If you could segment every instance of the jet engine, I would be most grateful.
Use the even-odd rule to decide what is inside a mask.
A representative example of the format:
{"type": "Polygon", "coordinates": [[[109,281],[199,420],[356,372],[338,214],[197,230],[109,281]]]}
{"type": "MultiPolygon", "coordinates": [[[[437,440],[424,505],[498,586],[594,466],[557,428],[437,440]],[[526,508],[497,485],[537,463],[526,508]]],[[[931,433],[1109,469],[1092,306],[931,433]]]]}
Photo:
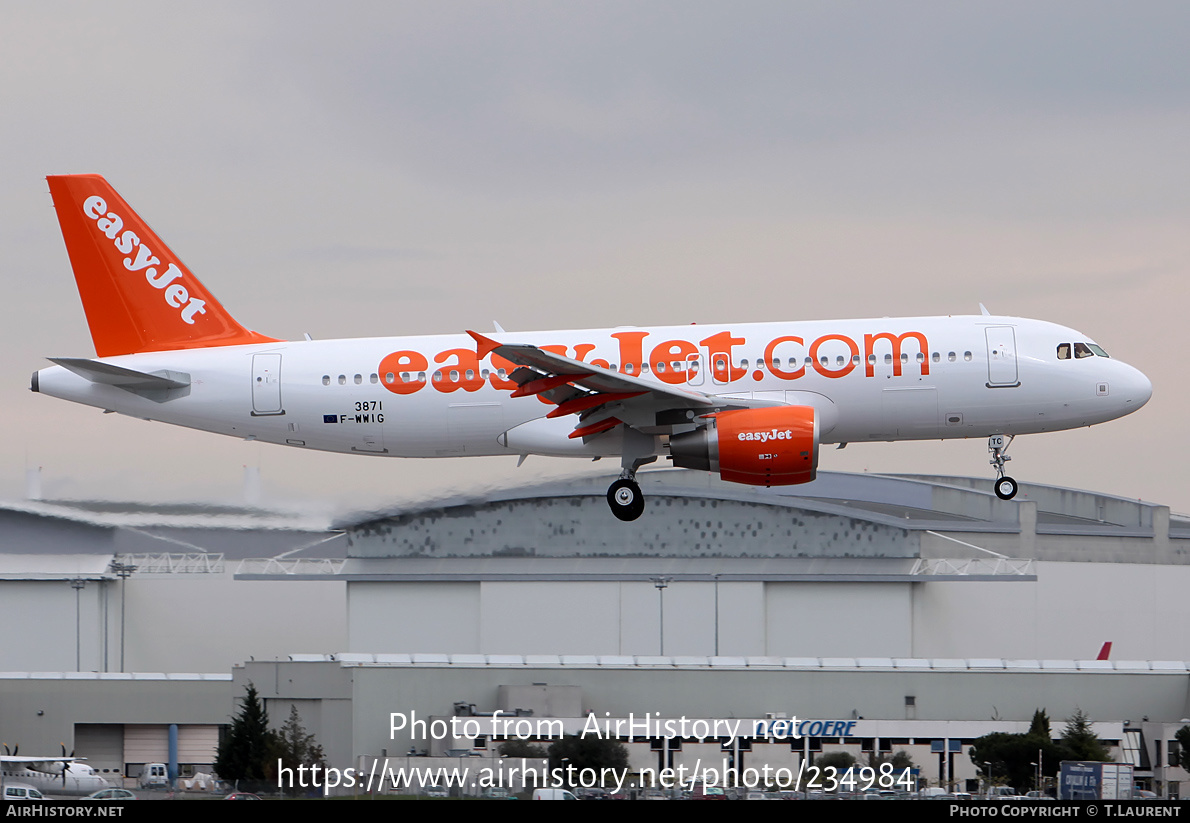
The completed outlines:
{"type": "Polygon", "coordinates": [[[759,486],[794,485],[814,481],[818,460],[819,430],[815,409],[809,406],[780,406],[720,412],[710,418],[706,427],[670,438],[670,450],[673,463],[677,467],[716,472],[726,481],[759,486]]]}

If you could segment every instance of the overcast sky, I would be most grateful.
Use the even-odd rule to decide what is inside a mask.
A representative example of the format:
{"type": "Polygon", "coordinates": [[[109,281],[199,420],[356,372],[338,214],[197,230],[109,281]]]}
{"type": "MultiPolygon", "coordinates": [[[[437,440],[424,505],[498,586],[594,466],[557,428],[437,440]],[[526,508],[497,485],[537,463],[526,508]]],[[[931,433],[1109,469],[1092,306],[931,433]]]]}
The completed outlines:
{"type": "MultiPolygon", "coordinates": [[[[1076,328],[1151,377],[1154,397],[1137,415],[1090,429],[1020,438],[1011,450],[1013,476],[1160,502],[1190,513],[1185,411],[1190,405],[1182,346],[1190,285],[1190,6],[1184,3],[1020,3],[672,2],[49,3],[12,1],[0,4],[0,331],[4,347],[0,399],[13,422],[0,443],[0,496],[21,497],[26,467],[42,466],[46,496],[226,500],[240,495],[242,466],[259,466],[267,498],[355,504],[611,468],[548,458],[412,461],[313,454],[136,421],[28,392],[29,374],[52,356],[91,356],[93,350],[44,178],[55,173],[103,173],[242,323],[271,336],[320,338],[454,332],[470,328],[543,329],[978,312],[981,300],[993,313],[1042,318],[1076,328]]],[[[822,454],[821,469],[948,473],[992,477],[983,440],[857,446],[822,454]]]]}

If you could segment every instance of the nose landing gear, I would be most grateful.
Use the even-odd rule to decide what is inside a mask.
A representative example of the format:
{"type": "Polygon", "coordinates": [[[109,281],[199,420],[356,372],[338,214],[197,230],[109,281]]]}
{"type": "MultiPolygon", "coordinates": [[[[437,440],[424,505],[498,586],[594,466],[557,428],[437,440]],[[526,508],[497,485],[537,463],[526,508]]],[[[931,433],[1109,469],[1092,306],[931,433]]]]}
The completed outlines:
{"type": "Polygon", "coordinates": [[[988,449],[993,456],[989,462],[996,469],[997,477],[994,486],[995,493],[1001,500],[1011,500],[1016,496],[1018,489],[1018,484],[1013,478],[1006,475],[1004,467],[1006,462],[1013,459],[1006,454],[1007,450],[1014,438],[1014,435],[993,435],[988,438],[988,449]]]}

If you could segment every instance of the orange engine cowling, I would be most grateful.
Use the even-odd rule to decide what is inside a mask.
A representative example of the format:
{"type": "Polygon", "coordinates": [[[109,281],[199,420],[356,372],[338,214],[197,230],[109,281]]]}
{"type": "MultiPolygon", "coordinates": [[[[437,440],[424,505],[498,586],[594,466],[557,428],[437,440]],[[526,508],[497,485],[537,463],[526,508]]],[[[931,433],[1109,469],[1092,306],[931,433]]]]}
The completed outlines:
{"type": "Polygon", "coordinates": [[[757,409],[734,410],[718,413],[700,430],[670,437],[670,448],[673,464],[678,467],[717,472],[726,481],[761,486],[792,485],[814,481],[818,460],[818,423],[813,406],[780,406],[757,409]]]}

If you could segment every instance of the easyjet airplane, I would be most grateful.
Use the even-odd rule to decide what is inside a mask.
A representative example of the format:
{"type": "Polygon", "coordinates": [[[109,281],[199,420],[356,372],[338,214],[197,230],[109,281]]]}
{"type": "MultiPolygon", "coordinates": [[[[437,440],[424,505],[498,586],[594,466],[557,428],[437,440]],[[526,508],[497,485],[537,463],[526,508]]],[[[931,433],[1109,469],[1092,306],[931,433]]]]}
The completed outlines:
{"type": "Polygon", "coordinates": [[[635,520],[645,508],[635,472],[662,456],[676,466],[713,472],[728,481],[763,486],[798,484],[814,480],[821,446],[856,442],[986,437],[997,477],[993,489],[1004,500],[1015,496],[1018,484],[1004,473],[1013,436],[1093,425],[1134,412],[1150,399],[1151,383],[1140,371],[1112,358],[1086,334],[1046,322],[990,315],[636,328],[454,335],[285,342],[243,328],[100,175],[49,176],[48,180],[98,358],[50,358],[55,365],[32,374],[32,390],[114,412],[253,440],[342,453],[407,457],[526,455],[621,459],[622,473],[606,494],[612,511],[621,520],[635,520]]]}

